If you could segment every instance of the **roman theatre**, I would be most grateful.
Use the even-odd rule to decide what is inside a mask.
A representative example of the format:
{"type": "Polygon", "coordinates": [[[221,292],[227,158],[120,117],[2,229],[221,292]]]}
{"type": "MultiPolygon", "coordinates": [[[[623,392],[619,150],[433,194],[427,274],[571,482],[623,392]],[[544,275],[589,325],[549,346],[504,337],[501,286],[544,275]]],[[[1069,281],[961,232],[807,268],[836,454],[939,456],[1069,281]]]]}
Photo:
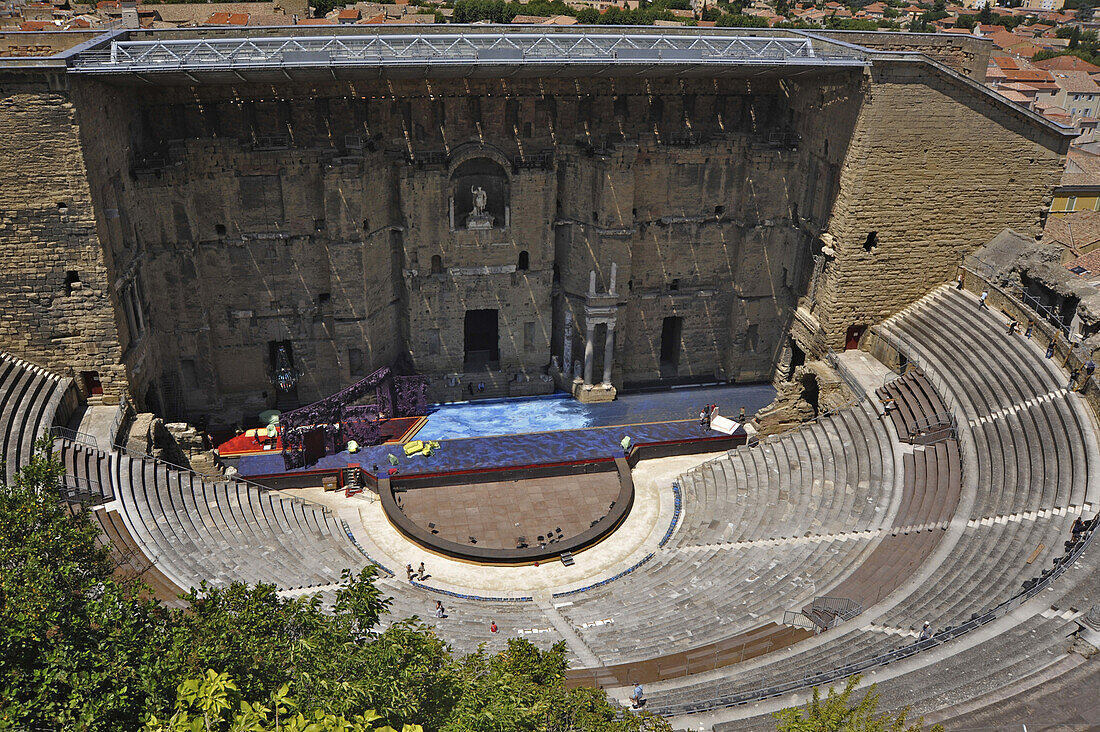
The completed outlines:
{"type": "Polygon", "coordinates": [[[420,615],[457,651],[500,650],[510,637],[569,646],[569,683],[599,687],[624,700],[633,682],[645,683],[649,707],[683,730],[774,729],[769,713],[858,671],[879,684],[885,708],[905,706],[956,728],[1054,721],[1086,725],[1100,673],[1100,546],[1072,524],[1100,508],[1099,392],[1087,366],[1100,339],[1100,293],[1065,269],[1040,235],[1073,133],[1001,98],[982,85],[991,44],[976,37],[712,28],[517,27],[434,25],[0,33],[0,452],[10,478],[46,430],[66,468],[62,496],[95,516],[123,574],[140,574],[166,604],[197,583],[272,582],[288,597],[319,593],[330,603],[343,571],[375,564],[394,619],[420,615]]]}

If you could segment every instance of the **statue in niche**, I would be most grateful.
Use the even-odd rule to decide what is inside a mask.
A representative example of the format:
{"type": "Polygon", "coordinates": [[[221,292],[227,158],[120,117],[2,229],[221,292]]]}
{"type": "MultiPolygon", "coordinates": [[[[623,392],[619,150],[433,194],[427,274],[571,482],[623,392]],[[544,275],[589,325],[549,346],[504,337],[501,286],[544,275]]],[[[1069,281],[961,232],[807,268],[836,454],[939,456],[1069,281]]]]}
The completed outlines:
{"type": "Polygon", "coordinates": [[[476,185],[471,185],[470,190],[472,195],[473,209],[467,217],[467,229],[492,229],[495,220],[494,216],[486,212],[487,202],[487,194],[483,187],[476,185]]]}
{"type": "Polygon", "coordinates": [[[487,203],[487,195],[484,189],[480,186],[471,186],[471,191],[473,198],[473,210],[472,212],[474,216],[480,216],[484,214],[487,203]]]}

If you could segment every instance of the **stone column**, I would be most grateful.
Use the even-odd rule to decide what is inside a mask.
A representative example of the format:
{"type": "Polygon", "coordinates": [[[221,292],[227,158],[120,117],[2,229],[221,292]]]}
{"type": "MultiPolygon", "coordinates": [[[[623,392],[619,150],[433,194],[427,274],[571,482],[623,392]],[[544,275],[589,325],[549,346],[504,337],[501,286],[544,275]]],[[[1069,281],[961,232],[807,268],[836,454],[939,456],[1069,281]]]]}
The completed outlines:
{"type": "Polygon", "coordinates": [[[602,384],[611,385],[612,364],[613,358],[614,334],[615,321],[608,321],[606,328],[606,333],[604,355],[604,367],[602,384]]]}
{"type": "Polygon", "coordinates": [[[584,364],[583,383],[586,385],[592,385],[593,358],[594,354],[594,335],[595,323],[588,321],[586,324],[586,341],[584,357],[584,364]]]}

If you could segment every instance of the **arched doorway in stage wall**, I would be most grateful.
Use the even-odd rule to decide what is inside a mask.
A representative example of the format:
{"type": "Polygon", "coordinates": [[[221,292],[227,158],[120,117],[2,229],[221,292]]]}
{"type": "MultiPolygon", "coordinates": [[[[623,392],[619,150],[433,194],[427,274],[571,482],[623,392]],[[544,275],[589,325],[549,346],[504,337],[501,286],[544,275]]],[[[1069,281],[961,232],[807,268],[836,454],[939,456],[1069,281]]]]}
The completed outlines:
{"type": "Polygon", "coordinates": [[[847,329],[845,340],[845,350],[855,350],[859,348],[859,341],[866,329],[866,324],[853,324],[847,329]]]}

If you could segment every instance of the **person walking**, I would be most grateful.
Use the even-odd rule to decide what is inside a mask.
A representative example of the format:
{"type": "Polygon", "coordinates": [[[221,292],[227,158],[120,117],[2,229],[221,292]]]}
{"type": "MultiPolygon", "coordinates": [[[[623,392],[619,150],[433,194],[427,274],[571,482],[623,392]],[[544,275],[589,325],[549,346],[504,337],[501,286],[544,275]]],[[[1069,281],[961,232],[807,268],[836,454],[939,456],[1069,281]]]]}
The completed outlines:
{"type": "Polygon", "coordinates": [[[424,563],[422,561],[419,565],[418,572],[419,579],[422,581],[426,579],[427,575],[424,563]]]}
{"type": "Polygon", "coordinates": [[[444,606],[443,606],[441,600],[436,602],[435,614],[436,618],[440,618],[441,619],[446,617],[444,606]]]}
{"type": "Polygon", "coordinates": [[[706,430],[708,427],[708,420],[707,409],[705,405],[700,411],[699,420],[700,427],[706,430]]]}
{"type": "Polygon", "coordinates": [[[739,409],[738,421],[742,424],[746,422],[746,410],[742,405],[739,409]]]}
{"type": "Polygon", "coordinates": [[[961,273],[957,276],[956,285],[956,289],[961,290],[964,286],[964,277],[961,273]]]}
{"type": "Polygon", "coordinates": [[[412,582],[414,578],[414,571],[411,564],[407,564],[406,567],[408,582],[412,582]]]}
{"type": "Polygon", "coordinates": [[[644,693],[641,684],[635,681],[633,691],[631,697],[632,707],[636,709],[641,707],[645,704],[644,693]]]}
{"type": "Polygon", "coordinates": [[[1025,331],[1024,336],[1029,340],[1032,336],[1035,322],[1033,319],[1029,319],[1025,331]]]}
{"type": "Polygon", "coordinates": [[[1080,373],[1080,368],[1074,368],[1071,372],[1067,389],[1073,390],[1074,386],[1076,383],[1080,373]]]}
{"type": "Polygon", "coordinates": [[[1045,357],[1050,360],[1053,356],[1055,351],[1056,342],[1053,338],[1049,343],[1045,357]]]}
{"type": "Polygon", "coordinates": [[[983,290],[979,296],[978,305],[978,310],[989,307],[987,305],[988,291],[983,290]]]}

